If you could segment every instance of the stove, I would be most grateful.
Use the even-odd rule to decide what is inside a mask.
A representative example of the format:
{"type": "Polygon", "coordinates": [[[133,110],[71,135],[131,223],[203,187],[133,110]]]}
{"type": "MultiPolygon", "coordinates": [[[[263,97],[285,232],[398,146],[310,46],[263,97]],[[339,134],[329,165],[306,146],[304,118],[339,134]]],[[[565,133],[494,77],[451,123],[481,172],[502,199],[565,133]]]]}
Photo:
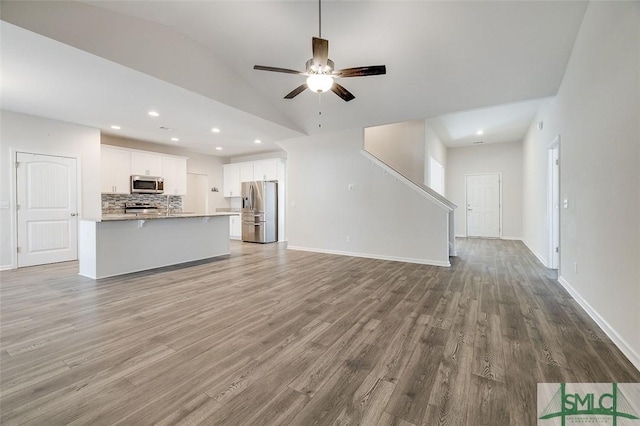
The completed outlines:
{"type": "Polygon", "coordinates": [[[125,214],[139,214],[154,215],[158,215],[159,213],[158,207],[151,205],[147,203],[134,203],[125,203],[125,214]]]}

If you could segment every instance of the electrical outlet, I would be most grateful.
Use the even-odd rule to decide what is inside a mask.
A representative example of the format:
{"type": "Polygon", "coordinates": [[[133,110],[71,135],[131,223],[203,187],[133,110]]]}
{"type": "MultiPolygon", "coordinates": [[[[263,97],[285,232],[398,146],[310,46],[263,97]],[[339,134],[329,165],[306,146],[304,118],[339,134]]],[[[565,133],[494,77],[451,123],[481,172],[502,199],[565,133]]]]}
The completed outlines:
{"type": "Polygon", "coordinates": [[[355,188],[355,184],[348,184],[348,190],[354,190],[355,188]]]}
{"type": "Polygon", "coordinates": [[[578,264],[576,261],[574,264],[574,273],[577,274],[578,272],[578,264]]]}

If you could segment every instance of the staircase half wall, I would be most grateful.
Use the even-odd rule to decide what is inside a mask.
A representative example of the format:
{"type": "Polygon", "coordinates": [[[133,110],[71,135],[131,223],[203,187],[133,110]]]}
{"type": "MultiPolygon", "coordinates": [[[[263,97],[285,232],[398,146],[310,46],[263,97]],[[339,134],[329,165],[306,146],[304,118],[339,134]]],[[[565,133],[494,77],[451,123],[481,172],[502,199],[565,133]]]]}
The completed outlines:
{"type": "Polygon", "coordinates": [[[363,129],[353,129],[339,132],[291,139],[278,143],[287,153],[287,216],[288,249],[293,249],[408,262],[441,266],[450,266],[449,257],[455,249],[450,247],[453,206],[447,206],[411,182],[362,151],[363,143],[363,129]]]}

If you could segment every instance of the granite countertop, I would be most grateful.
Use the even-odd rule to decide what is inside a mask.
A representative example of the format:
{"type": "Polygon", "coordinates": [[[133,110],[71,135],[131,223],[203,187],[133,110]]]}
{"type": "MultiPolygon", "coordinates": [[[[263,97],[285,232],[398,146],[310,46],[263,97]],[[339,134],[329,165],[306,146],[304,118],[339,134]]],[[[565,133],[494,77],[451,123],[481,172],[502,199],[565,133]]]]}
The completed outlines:
{"type": "Polygon", "coordinates": [[[198,218],[224,216],[235,216],[240,214],[237,212],[217,212],[206,214],[184,213],[176,213],[168,215],[160,214],[106,214],[102,215],[101,222],[112,221],[142,220],[178,219],[181,218],[198,218]]]}

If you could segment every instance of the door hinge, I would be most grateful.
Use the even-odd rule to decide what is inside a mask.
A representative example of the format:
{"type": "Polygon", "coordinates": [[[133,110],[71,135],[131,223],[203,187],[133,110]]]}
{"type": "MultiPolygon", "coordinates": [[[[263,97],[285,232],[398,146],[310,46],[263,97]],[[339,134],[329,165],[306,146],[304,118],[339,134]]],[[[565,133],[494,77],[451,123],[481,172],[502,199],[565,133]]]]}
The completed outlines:
{"type": "Polygon", "coordinates": [[[559,247],[556,247],[555,250],[556,253],[559,253],[559,247]]]}
{"type": "Polygon", "coordinates": [[[15,163],[15,167],[18,168],[20,163],[17,161],[15,163]]]}
{"type": "Polygon", "coordinates": [[[555,165],[559,165],[559,161],[557,158],[555,161],[555,165]]]}
{"type": "Polygon", "coordinates": [[[16,204],[16,210],[20,210],[20,205],[18,204],[16,204]]]}
{"type": "Polygon", "coordinates": [[[20,247],[17,247],[17,253],[20,253],[21,251],[20,247]]]}

